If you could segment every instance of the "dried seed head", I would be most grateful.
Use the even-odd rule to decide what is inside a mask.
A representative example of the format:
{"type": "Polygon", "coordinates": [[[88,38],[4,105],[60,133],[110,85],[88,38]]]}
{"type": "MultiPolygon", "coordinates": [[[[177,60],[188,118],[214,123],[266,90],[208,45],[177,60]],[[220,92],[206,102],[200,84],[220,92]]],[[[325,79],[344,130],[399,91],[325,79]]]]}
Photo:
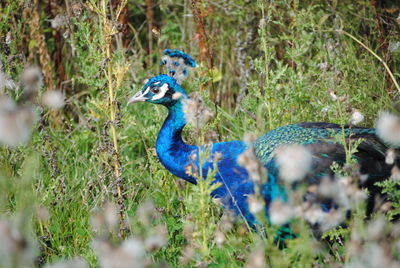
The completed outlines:
{"type": "Polygon", "coordinates": [[[329,177],[324,177],[321,181],[317,188],[317,194],[321,197],[325,199],[330,199],[330,198],[334,199],[337,194],[338,190],[338,184],[329,177]]]}
{"type": "Polygon", "coordinates": [[[183,228],[183,233],[185,237],[188,241],[191,241],[193,239],[193,235],[195,228],[195,227],[192,221],[191,215],[188,215],[186,218],[186,223],[183,228]]]}
{"type": "Polygon", "coordinates": [[[371,240],[377,240],[381,238],[383,234],[386,224],[387,223],[383,215],[380,215],[380,216],[376,218],[368,224],[367,231],[368,239],[371,240]]]}
{"type": "Polygon", "coordinates": [[[259,28],[261,28],[265,27],[267,22],[266,18],[263,18],[259,20],[259,28]]]}
{"type": "Polygon", "coordinates": [[[34,243],[27,238],[23,236],[23,234],[10,222],[6,220],[0,220],[0,241],[1,239],[0,248],[0,267],[34,267],[34,261],[37,255],[35,250],[34,243]]]}
{"type": "Polygon", "coordinates": [[[252,133],[246,133],[244,136],[243,141],[248,144],[249,144],[249,145],[254,143],[256,140],[256,136],[252,133]]]}
{"type": "Polygon", "coordinates": [[[50,219],[50,214],[49,210],[45,207],[41,206],[37,206],[35,210],[37,216],[40,220],[44,222],[48,222],[50,219]]]}
{"type": "Polygon", "coordinates": [[[37,92],[43,85],[43,80],[42,73],[39,67],[32,66],[25,68],[25,69],[22,74],[21,79],[22,84],[25,88],[26,93],[27,92],[37,92]]]}
{"type": "Polygon", "coordinates": [[[0,113],[5,113],[12,112],[16,110],[17,110],[17,106],[13,99],[7,95],[5,94],[0,94],[0,113]]]}
{"type": "Polygon", "coordinates": [[[325,213],[323,218],[321,222],[319,222],[319,228],[320,232],[325,232],[337,226],[342,223],[345,218],[344,215],[341,210],[333,209],[332,209],[327,213],[325,213]]]}
{"type": "Polygon", "coordinates": [[[189,245],[187,245],[183,250],[182,255],[179,259],[180,264],[184,266],[188,265],[193,259],[195,256],[196,251],[195,250],[193,246],[189,245]]]}
{"type": "Polygon", "coordinates": [[[32,127],[36,120],[36,115],[33,107],[29,106],[17,107],[13,100],[7,96],[2,95],[4,96],[0,96],[0,104],[4,104],[4,106],[0,108],[0,143],[13,147],[20,145],[27,142],[30,137],[32,127]]]}
{"type": "Polygon", "coordinates": [[[72,11],[74,15],[74,16],[79,17],[81,15],[82,11],[83,8],[81,3],[80,2],[76,2],[72,4],[72,11]]]}
{"type": "Polygon", "coordinates": [[[396,51],[400,48],[400,42],[396,42],[392,43],[392,41],[389,45],[388,50],[391,54],[392,53],[396,51]]]}
{"type": "Polygon", "coordinates": [[[388,149],[386,153],[385,163],[389,165],[395,164],[393,163],[395,162],[397,155],[396,157],[396,152],[395,150],[391,148],[392,149],[388,149]]]}
{"type": "Polygon", "coordinates": [[[295,208],[294,208],[289,204],[284,203],[280,200],[276,200],[271,203],[270,208],[269,210],[271,223],[278,225],[282,225],[288,223],[295,215],[295,208]]]}
{"type": "Polygon", "coordinates": [[[68,24],[68,18],[67,16],[58,14],[56,17],[50,20],[51,26],[52,28],[58,30],[62,27],[68,24]]]}
{"type": "Polygon", "coordinates": [[[110,232],[114,232],[117,230],[119,218],[118,215],[118,208],[116,204],[109,202],[107,202],[101,209],[97,209],[97,211],[92,215],[91,220],[91,224],[92,228],[95,232],[104,231],[110,232]]]}
{"type": "Polygon", "coordinates": [[[100,239],[95,239],[92,243],[92,247],[99,260],[100,267],[105,268],[123,268],[140,267],[144,267],[145,257],[145,252],[143,243],[139,240],[134,238],[130,238],[126,240],[120,245],[118,246],[111,245],[108,241],[100,239]]]}
{"type": "Polygon", "coordinates": [[[266,262],[267,264],[265,257],[265,250],[263,246],[262,245],[258,245],[251,253],[249,257],[248,258],[247,263],[245,267],[248,268],[263,268],[267,267],[266,262]]]}
{"type": "Polygon", "coordinates": [[[354,125],[358,125],[359,124],[363,121],[364,121],[364,115],[360,113],[357,109],[353,109],[352,113],[351,114],[350,124],[354,125]]]}
{"type": "Polygon", "coordinates": [[[185,116],[186,122],[191,125],[196,129],[198,130],[202,128],[213,116],[213,115],[212,111],[207,108],[204,104],[202,98],[197,94],[192,94],[190,99],[188,98],[187,98],[182,101],[183,105],[183,109],[185,116]]]}
{"type": "Polygon", "coordinates": [[[398,267],[398,263],[397,265],[393,265],[391,264],[391,260],[389,256],[390,253],[386,251],[384,247],[383,248],[380,244],[373,242],[371,243],[367,243],[363,246],[362,251],[357,258],[360,262],[361,267],[398,267]]]}
{"type": "Polygon", "coordinates": [[[89,267],[87,263],[84,259],[76,257],[70,260],[66,260],[57,262],[50,265],[46,265],[45,268],[87,268],[89,267]]]}
{"type": "Polygon", "coordinates": [[[108,225],[110,229],[116,229],[118,225],[119,220],[118,213],[118,207],[115,203],[109,202],[107,202],[104,207],[104,215],[106,224],[108,225]]]}
{"type": "Polygon", "coordinates": [[[223,245],[225,241],[225,233],[218,229],[215,234],[214,238],[216,243],[219,248],[221,248],[223,245]]]}
{"type": "Polygon", "coordinates": [[[15,83],[9,76],[4,73],[1,67],[0,68],[0,93],[5,89],[14,89],[16,88],[16,84],[15,83]]]}
{"type": "Polygon", "coordinates": [[[215,131],[211,130],[208,130],[206,134],[204,135],[205,141],[206,144],[210,144],[218,142],[218,135],[215,131]]]}
{"type": "Polygon", "coordinates": [[[249,205],[249,209],[251,213],[256,214],[264,209],[265,205],[265,203],[261,198],[256,196],[257,195],[249,195],[247,199],[249,205]]]}
{"type": "Polygon", "coordinates": [[[399,117],[395,116],[395,115],[388,112],[381,112],[377,121],[376,128],[378,136],[385,142],[386,142],[390,145],[396,147],[400,146],[400,121],[399,117]]]}
{"type": "Polygon", "coordinates": [[[156,226],[154,230],[155,233],[146,238],[145,242],[145,246],[147,250],[152,252],[153,251],[157,250],[167,245],[168,240],[167,239],[167,229],[165,225],[161,224],[157,226],[156,226]]]}
{"type": "Polygon", "coordinates": [[[244,140],[248,145],[248,149],[238,156],[237,161],[237,162],[240,166],[244,167],[249,174],[250,177],[254,182],[261,183],[266,179],[267,170],[265,168],[260,162],[257,157],[255,153],[254,148],[252,144],[255,140],[254,136],[251,134],[246,134],[244,138],[244,140]]]}
{"type": "Polygon", "coordinates": [[[318,66],[320,70],[324,72],[328,71],[331,67],[329,63],[325,62],[321,62],[323,63],[319,63],[318,66]]]}
{"type": "Polygon", "coordinates": [[[62,108],[64,105],[65,95],[61,91],[55,90],[49,90],[45,92],[42,97],[42,104],[49,108],[53,110],[56,110],[62,108]]]}
{"type": "Polygon", "coordinates": [[[219,225],[219,229],[224,232],[226,232],[230,231],[233,227],[234,217],[232,212],[230,211],[226,211],[221,218],[220,224],[219,225]]]}
{"type": "Polygon", "coordinates": [[[154,219],[156,219],[159,215],[155,207],[153,202],[151,200],[147,200],[142,203],[139,206],[136,212],[137,219],[138,219],[140,223],[141,223],[145,226],[147,226],[151,223],[152,223],[154,219]]]}
{"type": "Polygon", "coordinates": [[[304,219],[308,221],[311,225],[315,225],[318,224],[323,221],[324,215],[325,214],[319,204],[312,204],[311,206],[305,207],[307,208],[303,210],[303,215],[304,219]]]}
{"type": "Polygon", "coordinates": [[[338,100],[338,96],[336,94],[334,90],[329,90],[329,94],[332,101],[337,101],[338,100]]]}
{"type": "Polygon", "coordinates": [[[253,148],[249,148],[243,153],[238,156],[237,163],[241,166],[245,168],[249,174],[250,177],[254,182],[261,183],[266,176],[266,170],[265,168],[259,161],[256,157],[253,148]]]}
{"type": "Polygon", "coordinates": [[[290,183],[301,180],[306,176],[310,169],[312,164],[312,154],[303,146],[295,144],[291,145],[284,145],[277,148],[276,153],[276,162],[278,166],[279,170],[279,176],[286,181],[290,183]]]}
{"type": "Polygon", "coordinates": [[[213,158],[215,161],[219,161],[223,159],[223,154],[220,152],[215,152],[213,156],[213,158]]]}
{"type": "Polygon", "coordinates": [[[394,165],[391,171],[391,178],[396,181],[400,181],[400,170],[398,166],[396,165],[394,165]]]}

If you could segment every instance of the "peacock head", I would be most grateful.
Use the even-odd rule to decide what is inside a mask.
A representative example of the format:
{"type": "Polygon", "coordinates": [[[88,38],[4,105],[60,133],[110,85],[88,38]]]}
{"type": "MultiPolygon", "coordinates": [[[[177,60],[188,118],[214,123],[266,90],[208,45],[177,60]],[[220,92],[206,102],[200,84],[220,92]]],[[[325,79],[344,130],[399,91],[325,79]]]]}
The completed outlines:
{"type": "Polygon", "coordinates": [[[138,102],[148,102],[156,104],[161,104],[167,107],[171,107],[181,100],[179,99],[186,98],[189,96],[187,94],[177,82],[175,78],[167,75],[162,74],[149,79],[143,88],[132,97],[128,100],[128,104],[132,104],[138,102]]]}
{"type": "Polygon", "coordinates": [[[137,102],[148,102],[157,104],[161,104],[167,107],[172,107],[182,99],[189,97],[180,85],[188,77],[189,69],[196,67],[195,61],[188,55],[181,51],[177,50],[165,49],[163,59],[162,57],[161,63],[166,69],[168,75],[159,75],[152,78],[148,81],[141,91],[140,91],[128,100],[128,105],[137,102]]]}

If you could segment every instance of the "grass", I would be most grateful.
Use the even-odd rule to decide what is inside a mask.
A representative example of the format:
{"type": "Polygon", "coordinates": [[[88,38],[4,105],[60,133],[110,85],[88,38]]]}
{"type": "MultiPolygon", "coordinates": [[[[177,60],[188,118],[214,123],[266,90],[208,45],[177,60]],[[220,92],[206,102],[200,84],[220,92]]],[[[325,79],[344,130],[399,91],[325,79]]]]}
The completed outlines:
{"type": "MultiPolygon", "coordinates": [[[[160,225],[168,229],[167,245],[153,250],[146,247],[146,262],[156,267],[166,263],[171,267],[218,266],[225,263],[232,267],[258,267],[257,260],[269,267],[327,267],[336,263],[352,263],[348,250],[351,231],[369,228],[360,214],[355,214],[349,222],[349,231],[332,239],[327,243],[314,239],[308,226],[300,219],[294,222],[300,236],[288,242],[286,248],[278,249],[273,238],[277,227],[267,227],[267,237],[249,230],[243,221],[237,219],[231,228],[223,231],[223,243],[218,244],[215,239],[216,231],[230,223],[222,221],[222,209],[208,197],[208,185],[194,186],[178,180],[159,163],[154,147],[156,138],[166,113],[163,107],[141,104],[126,108],[126,100],[143,86],[143,80],[161,72],[158,65],[146,66],[147,59],[160,59],[159,51],[166,47],[181,49],[198,58],[199,53],[195,18],[186,15],[192,12],[190,1],[162,1],[154,7],[156,22],[161,26],[161,36],[155,39],[152,56],[145,53],[148,35],[145,24],[145,4],[127,0],[128,20],[124,26],[131,29],[128,36],[105,30],[107,22],[116,27],[119,22],[116,8],[112,13],[107,0],[90,2],[100,7],[99,12],[83,4],[81,15],[75,15],[62,4],[58,7],[69,19],[69,24],[58,30],[51,28],[47,20],[54,17],[42,3],[35,6],[39,11],[41,27],[52,58],[59,52],[67,78],[64,82],[57,78],[58,86],[67,93],[66,105],[60,112],[62,123],[58,125],[49,110],[40,108],[41,119],[37,122],[30,141],[16,148],[0,146],[0,198],[0,219],[11,219],[24,236],[36,240],[36,266],[80,256],[92,267],[97,267],[101,258],[91,247],[94,238],[107,239],[113,246],[132,236],[144,241],[153,236],[160,225]],[[90,216],[108,201],[119,204],[117,215],[122,215],[118,233],[109,230],[106,235],[92,231],[90,216]],[[138,208],[147,200],[153,200],[157,213],[151,211],[152,224],[144,225],[139,221],[138,208]],[[57,34],[65,34],[60,45],[54,38],[57,34]],[[45,217],[39,213],[42,208],[51,216],[45,217]],[[121,38],[128,46],[117,45],[121,38]]],[[[359,40],[370,50],[384,58],[379,41],[379,30],[370,3],[327,3],[323,1],[296,1],[282,0],[272,3],[216,0],[202,3],[207,12],[205,29],[209,36],[216,68],[222,75],[221,80],[213,82],[206,63],[201,63],[184,87],[190,92],[199,91],[216,116],[201,132],[213,129],[221,141],[242,139],[245,133],[251,132],[259,136],[276,127],[297,122],[320,121],[344,124],[350,119],[352,107],[366,116],[362,126],[373,126],[380,110],[392,110],[392,103],[398,99],[397,87],[389,82],[387,68],[391,68],[391,80],[399,78],[400,52],[392,52],[384,64],[353,39],[340,34],[343,29],[359,40]],[[338,97],[346,96],[344,101],[332,101],[329,93],[332,89],[338,97]],[[217,107],[210,99],[216,91],[217,107]],[[244,92],[245,96],[238,101],[238,96],[244,92]]],[[[23,10],[23,1],[5,1],[9,4],[0,4],[0,12],[7,15],[0,18],[0,37],[11,32],[8,54],[4,46],[0,50],[4,71],[17,81],[24,65],[23,59],[15,56],[22,50],[30,64],[42,64],[37,53],[37,44],[29,35],[28,16],[18,16],[23,10]]],[[[392,180],[382,184],[394,201],[394,209],[388,216],[393,217],[399,208],[398,182],[392,180]]],[[[387,42],[398,42],[399,26],[393,25],[387,35],[387,42]]],[[[184,131],[186,140],[195,144],[192,133],[190,128],[184,131]]],[[[7,90],[7,94],[18,100],[22,97],[20,92],[7,90]]],[[[70,7],[78,2],[67,1],[70,7]]]]}

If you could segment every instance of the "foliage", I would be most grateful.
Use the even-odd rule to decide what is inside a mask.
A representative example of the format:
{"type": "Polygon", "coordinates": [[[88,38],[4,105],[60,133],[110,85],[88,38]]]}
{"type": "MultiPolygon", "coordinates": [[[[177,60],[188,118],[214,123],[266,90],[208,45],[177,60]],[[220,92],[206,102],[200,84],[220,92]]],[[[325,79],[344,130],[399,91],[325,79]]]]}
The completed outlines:
{"type": "MultiPolygon", "coordinates": [[[[392,103],[398,100],[399,92],[380,61],[341,30],[354,36],[384,60],[397,80],[400,76],[399,19],[399,7],[387,0],[386,6],[374,6],[368,1],[308,1],[286,0],[272,1],[222,0],[200,1],[126,1],[117,17],[118,6],[125,1],[94,0],[85,5],[80,1],[4,1],[0,5],[0,48],[1,72],[18,82],[26,64],[44,67],[37,38],[43,36],[50,56],[55,87],[66,95],[65,106],[57,111],[35,104],[35,111],[38,116],[30,141],[18,147],[0,146],[0,227],[10,222],[27,244],[14,250],[13,266],[17,268],[20,254],[34,260],[34,265],[39,267],[77,256],[82,257],[91,268],[99,265],[99,247],[115,254],[124,253],[124,240],[144,247],[143,265],[181,267],[208,266],[215,267],[228,262],[230,267],[320,267],[345,264],[363,263],[366,253],[354,245],[381,246],[385,237],[389,237],[382,248],[391,248],[397,240],[390,231],[394,224],[386,222],[377,239],[365,232],[382,221],[367,222],[359,211],[351,216],[343,227],[331,231],[317,239],[303,219],[295,219],[291,226],[299,235],[280,247],[275,242],[278,226],[265,226],[265,230],[256,232],[239,219],[229,219],[208,195],[217,185],[211,185],[212,177],[194,186],[175,179],[159,162],[153,146],[166,111],[163,107],[140,104],[127,108],[125,100],[143,86],[143,80],[161,72],[157,63],[164,48],[182,49],[196,59],[201,57],[201,41],[205,41],[210,53],[183,87],[190,92],[198,91],[215,113],[215,118],[200,131],[190,128],[185,133],[187,142],[200,144],[210,129],[215,130],[220,141],[241,139],[247,131],[260,135],[279,126],[297,122],[318,121],[347,124],[355,110],[360,111],[365,118],[361,125],[372,127],[380,110],[393,110],[392,103]],[[96,209],[109,203],[117,203],[118,231],[109,236],[95,231],[92,223],[96,209]],[[38,11],[40,26],[32,35],[30,8],[38,11]],[[57,15],[65,16],[67,22],[57,27],[52,25],[57,15]],[[167,243],[156,234],[165,224],[167,231],[167,243]],[[151,224],[140,220],[139,213],[148,210],[151,224]],[[387,25],[382,26],[379,16],[388,16],[387,25]],[[205,29],[206,37],[198,34],[200,25],[205,29]],[[194,2],[201,12],[193,13],[194,2]],[[160,242],[149,248],[149,241],[160,242]],[[145,206],[150,198],[155,205],[145,206]]],[[[388,220],[398,217],[400,206],[399,182],[393,178],[379,184],[393,207],[384,211],[388,220]]],[[[0,92],[11,96],[19,106],[24,104],[24,92],[19,82],[14,89],[3,88],[0,82],[0,92]]],[[[353,142],[347,149],[349,161],[356,146],[353,142]]],[[[48,88],[47,83],[37,94],[39,100],[48,88]]],[[[347,174],[338,166],[334,169],[339,174],[347,174]]],[[[100,226],[109,224],[105,219],[100,226]]]]}

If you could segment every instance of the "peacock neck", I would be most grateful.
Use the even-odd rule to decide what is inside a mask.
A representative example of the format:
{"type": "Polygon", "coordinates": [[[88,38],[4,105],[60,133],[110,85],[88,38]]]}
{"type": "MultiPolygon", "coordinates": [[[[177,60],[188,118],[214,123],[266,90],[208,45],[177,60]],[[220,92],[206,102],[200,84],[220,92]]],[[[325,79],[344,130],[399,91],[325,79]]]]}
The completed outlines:
{"type": "Polygon", "coordinates": [[[156,148],[157,154],[162,164],[173,174],[192,183],[196,183],[194,178],[186,174],[186,168],[190,163],[190,155],[197,147],[193,145],[189,145],[184,142],[182,138],[182,133],[183,129],[186,124],[181,101],[179,101],[172,106],[168,108],[168,115],[159,133],[156,144],[156,148]]]}

